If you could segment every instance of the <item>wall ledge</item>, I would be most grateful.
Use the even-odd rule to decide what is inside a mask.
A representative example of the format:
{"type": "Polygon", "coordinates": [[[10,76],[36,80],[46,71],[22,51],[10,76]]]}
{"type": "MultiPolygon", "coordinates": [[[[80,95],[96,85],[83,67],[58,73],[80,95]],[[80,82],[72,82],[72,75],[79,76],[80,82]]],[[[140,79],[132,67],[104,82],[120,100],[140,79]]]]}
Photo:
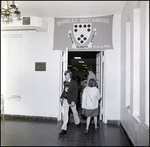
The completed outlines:
{"type": "Polygon", "coordinates": [[[124,135],[129,144],[129,146],[134,146],[133,142],[131,140],[126,131],[122,125],[120,121],[120,128],[124,135]]]}
{"type": "Polygon", "coordinates": [[[107,124],[114,125],[120,125],[120,121],[118,120],[107,120],[107,124]]]}
{"type": "Polygon", "coordinates": [[[131,115],[139,126],[140,126],[141,122],[138,116],[139,115],[133,114],[131,114],[131,115]]]}
{"type": "Polygon", "coordinates": [[[147,123],[144,123],[142,126],[147,135],[149,136],[149,127],[147,123]]]}

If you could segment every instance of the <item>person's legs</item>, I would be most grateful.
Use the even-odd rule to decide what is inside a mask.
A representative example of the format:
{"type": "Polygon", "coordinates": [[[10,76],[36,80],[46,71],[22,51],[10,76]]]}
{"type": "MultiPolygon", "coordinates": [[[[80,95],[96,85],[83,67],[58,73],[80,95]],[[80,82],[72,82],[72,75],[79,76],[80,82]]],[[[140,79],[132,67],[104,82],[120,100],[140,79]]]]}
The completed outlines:
{"type": "Polygon", "coordinates": [[[94,117],[95,129],[99,128],[97,126],[97,117],[94,117]]]}
{"type": "Polygon", "coordinates": [[[76,125],[80,123],[80,119],[76,108],[76,106],[75,104],[72,108],[71,106],[72,113],[73,111],[74,121],[76,125]]]}
{"type": "Polygon", "coordinates": [[[91,117],[87,117],[86,126],[86,130],[89,130],[89,126],[91,119],[91,117]]]}
{"type": "Polygon", "coordinates": [[[68,117],[69,105],[66,99],[64,99],[64,104],[63,102],[64,109],[63,122],[61,129],[63,130],[67,130],[68,117]]]}
{"type": "Polygon", "coordinates": [[[86,129],[84,133],[88,133],[90,123],[91,119],[91,117],[87,117],[86,124],[86,129]]]}

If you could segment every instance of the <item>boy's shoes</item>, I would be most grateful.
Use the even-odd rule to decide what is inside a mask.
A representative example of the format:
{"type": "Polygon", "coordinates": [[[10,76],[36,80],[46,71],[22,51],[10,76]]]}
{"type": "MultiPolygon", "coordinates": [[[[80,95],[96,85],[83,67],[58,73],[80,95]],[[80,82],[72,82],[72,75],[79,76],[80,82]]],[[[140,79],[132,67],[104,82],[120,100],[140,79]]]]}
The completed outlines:
{"type": "Polygon", "coordinates": [[[87,128],[84,133],[85,134],[89,133],[88,132],[87,128]]]}
{"type": "Polygon", "coordinates": [[[95,127],[95,131],[99,130],[98,129],[98,127],[95,127]]]}
{"type": "Polygon", "coordinates": [[[66,130],[62,130],[58,135],[63,135],[67,133],[67,131],[66,130]]]}
{"type": "Polygon", "coordinates": [[[81,123],[80,123],[76,125],[78,129],[79,128],[81,127],[81,123]]]}

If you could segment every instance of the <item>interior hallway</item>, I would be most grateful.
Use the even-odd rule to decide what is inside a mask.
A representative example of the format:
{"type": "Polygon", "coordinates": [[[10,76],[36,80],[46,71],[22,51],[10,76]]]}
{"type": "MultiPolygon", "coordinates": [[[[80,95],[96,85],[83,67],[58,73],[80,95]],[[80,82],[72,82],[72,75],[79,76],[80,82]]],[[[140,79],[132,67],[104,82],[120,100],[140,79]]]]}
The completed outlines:
{"type": "Polygon", "coordinates": [[[31,119],[12,118],[8,117],[10,118],[5,118],[5,122],[1,121],[1,146],[130,146],[130,145],[125,136],[120,126],[118,125],[113,125],[105,124],[101,122],[98,123],[98,129],[99,130],[95,131],[93,122],[92,124],[91,122],[89,133],[88,134],[84,134],[85,126],[86,125],[82,119],[82,121],[81,128],[77,128],[70,118],[70,122],[68,126],[67,134],[61,137],[57,134],[60,132],[61,125],[61,121],[46,121],[40,120],[36,121],[31,119]]]}

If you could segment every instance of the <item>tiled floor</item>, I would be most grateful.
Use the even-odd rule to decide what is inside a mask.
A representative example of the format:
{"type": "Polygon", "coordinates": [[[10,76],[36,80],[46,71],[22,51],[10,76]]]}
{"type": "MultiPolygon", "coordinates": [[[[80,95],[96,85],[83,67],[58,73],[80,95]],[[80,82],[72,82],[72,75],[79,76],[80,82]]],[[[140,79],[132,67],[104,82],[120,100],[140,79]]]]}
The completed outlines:
{"type": "Polygon", "coordinates": [[[99,122],[98,129],[99,130],[95,131],[93,122],[92,124],[91,122],[90,129],[90,130],[88,134],[84,134],[85,126],[86,124],[82,121],[81,128],[77,128],[73,122],[71,120],[68,126],[67,134],[63,136],[59,136],[58,134],[60,131],[61,126],[61,122],[57,122],[53,121],[52,122],[44,121],[46,122],[41,121],[27,120],[17,120],[6,119],[5,122],[1,121],[1,146],[129,146],[129,145],[121,130],[119,126],[113,125],[108,125],[101,122],[99,122]]]}

